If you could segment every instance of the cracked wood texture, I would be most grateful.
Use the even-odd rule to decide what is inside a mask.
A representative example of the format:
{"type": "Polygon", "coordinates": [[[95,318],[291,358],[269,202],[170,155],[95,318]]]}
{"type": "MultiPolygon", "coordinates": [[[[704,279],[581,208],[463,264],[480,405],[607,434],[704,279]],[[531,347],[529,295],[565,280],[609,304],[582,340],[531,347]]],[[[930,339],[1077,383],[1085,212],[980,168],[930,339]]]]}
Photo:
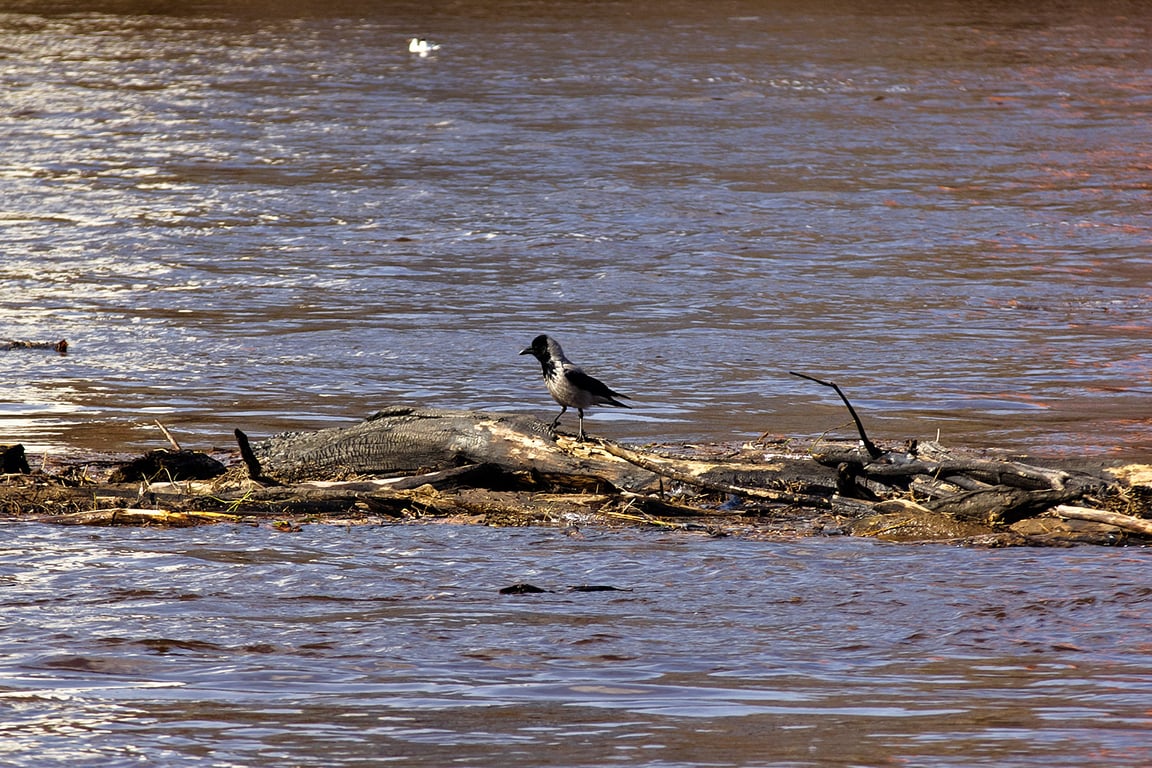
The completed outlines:
{"type": "Polygon", "coordinates": [[[471,464],[487,464],[537,479],[541,484],[556,487],[591,489],[608,484],[618,489],[640,490],[649,486],[656,476],[596,449],[593,445],[558,439],[544,422],[526,415],[402,407],[385,408],[363,422],[350,427],[277,435],[251,446],[265,476],[283,482],[365,475],[394,475],[433,471],[471,464]]]}

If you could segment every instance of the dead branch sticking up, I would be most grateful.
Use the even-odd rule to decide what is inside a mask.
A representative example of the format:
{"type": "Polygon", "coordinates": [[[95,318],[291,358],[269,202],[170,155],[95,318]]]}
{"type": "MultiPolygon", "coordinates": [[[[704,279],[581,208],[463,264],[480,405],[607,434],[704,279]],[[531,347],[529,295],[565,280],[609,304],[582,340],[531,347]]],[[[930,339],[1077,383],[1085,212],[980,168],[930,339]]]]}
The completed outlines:
{"type": "Polygon", "coordinates": [[[791,375],[811,381],[826,387],[833,388],[847,408],[857,428],[862,444],[872,459],[878,459],[884,452],[873,443],[867,435],[860,419],[847,397],[836,383],[822,380],[799,372],[789,371],[791,375]]]}

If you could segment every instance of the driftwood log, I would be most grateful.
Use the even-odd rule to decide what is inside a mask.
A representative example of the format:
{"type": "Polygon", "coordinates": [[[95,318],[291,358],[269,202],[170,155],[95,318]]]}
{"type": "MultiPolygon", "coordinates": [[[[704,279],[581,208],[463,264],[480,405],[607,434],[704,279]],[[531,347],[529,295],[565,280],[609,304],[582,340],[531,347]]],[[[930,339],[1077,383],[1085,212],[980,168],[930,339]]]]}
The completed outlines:
{"type": "Polygon", "coordinates": [[[656,479],[652,474],[626,462],[589,451],[581,451],[578,444],[568,451],[559,449],[556,435],[541,420],[521,415],[404,407],[386,408],[355,426],[311,432],[281,434],[252,445],[243,432],[236,430],[241,452],[252,476],[284,483],[367,475],[388,476],[423,473],[467,466],[484,466],[520,478],[529,485],[588,490],[607,488],[638,491],[649,487],[656,479]]]}
{"type": "Polygon", "coordinates": [[[626,446],[599,440],[583,442],[555,433],[541,420],[514,414],[393,407],[350,427],[278,435],[254,442],[237,430],[241,459],[232,458],[232,470],[220,476],[223,465],[191,450],[154,451],[132,462],[120,462],[97,480],[90,466],[53,476],[28,470],[22,449],[10,448],[9,480],[0,485],[0,515],[38,515],[49,521],[91,524],[200,524],[211,521],[276,519],[290,528],[305,520],[401,520],[454,519],[492,524],[638,524],[715,533],[788,534],[838,533],[905,541],[946,540],[1007,544],[1146,541],[1152,534],[1152,486],[1149,468],[1127,467],[1124,473],[1083,461],[1045,462],[948,449],[934,442],[886,447],[872,443],[782,441],[734,446],[626,446]]]}
{"type": "Polygon", "coordinates": [[[1046,516],[1088,521],[1112,526],[1140,534],[1144,536],[1152,537],[1152,520],[1145,519],[1103,510],[1087,508],[1061,504],[1048,511],[1046,516]]]}

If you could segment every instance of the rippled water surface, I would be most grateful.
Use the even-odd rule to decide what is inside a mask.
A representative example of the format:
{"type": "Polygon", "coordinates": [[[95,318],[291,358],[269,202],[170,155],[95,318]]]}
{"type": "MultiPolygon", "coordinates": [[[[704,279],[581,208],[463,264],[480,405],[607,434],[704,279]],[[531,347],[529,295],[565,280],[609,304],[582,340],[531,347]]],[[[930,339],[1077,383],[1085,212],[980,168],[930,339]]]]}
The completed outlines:
{"type": "Polygon", "coordinates": [[[600,766],[1138,766],[1152,762],[1152,657],[1148,552],[1141,550],[975,550],[887,545],[847,538],[768,542],[686,535],[440,526],[308,527],[299,533],[226,526],[177,531],[64,529],[32,524],[7,524],[0,562],[0,762],[7,766],[335,766],[401,765],[600,766]],[[521,582],[551,591],[503,596],[499,590],[521,582]],[[614,591],[572,591],[575,586],[615,587],[614,591]]]}
{"type": "MultiPolygon", "coordinates": [[[[70,341],[69,355],[0,350],[0,444],[21,441],[34,450],[155,448],[161,419],[191,448],[226,444],[234,426],[253,434],[348,423],[390,403],[555,413],[522,346],[547,330],[594,373],[635,398],[634,410],[593,414],[589,429],[618,439],[734,440],[770,433],[812,435],[846,424],[840,404],[788,370],[834,378],[851,394],[876,437],[936,437],[950,443],[1146,455],[1150,447],[1152,13],[1146,3],[1086,2],[1046,10],[1012,3],[686,2],[254,3],[0,1],[0,340],[70,341]],[[413,34],[443,45],[427,58],[407,53],[413,34]]],[[[64,529],[8,522],[0,558],[0,762],[7,766],[692,766],[1132,766],[1152,764],[1152,598],[1144,549],[982,551],[828,538],[776,543],[681,534],[411,526],[276,530],[225,526],[180,531],[64,529]],[[526,581],[550,592],[501,596],[499,589],[526,581]]]]}
{"type": "Polygon", "coordinates": [[[840,381],[880,437],[936,437],[959,444],[1142,453],[1152,447],[1149,418],[1152,137],[1152,13],[1145,3],[1089,2],[1038,10],[1032,4],[779,2],[543,3],[324,3],[10,2],[0,2],[0,338],[71,342],[69,356],[0,351],[0,439],[36,448],[157,446],[156,418],[192,445],[226,444],[234,426],[254,435],[349,422],[393,402],[553,413],[530,360],[515,355],[537,332],[553,332],[577,361],[637,401],[634,410],[595,414],[592,429],[621,439],[738,440],[768,432],[809,435],[844,426],[847,418],[829,393],[786,374],[797,369],[840,381]],[[431,37],[443,47],[424,59],[406,51],[410,35],[431,37]]]}

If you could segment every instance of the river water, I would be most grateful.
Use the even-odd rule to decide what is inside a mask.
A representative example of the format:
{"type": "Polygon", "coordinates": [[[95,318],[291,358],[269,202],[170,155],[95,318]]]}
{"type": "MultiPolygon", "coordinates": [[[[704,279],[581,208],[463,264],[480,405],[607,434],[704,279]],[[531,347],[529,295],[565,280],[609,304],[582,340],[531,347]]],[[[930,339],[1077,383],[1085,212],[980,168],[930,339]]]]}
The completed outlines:
{"type": "MultiPolygon", "coordinates": [[[[937,437],[945,443],[1145,457],[1152,448],[1150,318],[1152,259],[1152,7],[1145,3],[807,2],[260,2],[0,0],[0,339],[71,342],[68,356],[27,350],[0,352],[0,441],[44,451],[158,448],[160,419],[189,447],[225,446],[235,426],[253,435],[344,424],[393,403],[554,414],[533,360],[516,355],[538,332],[551,332],[592,372],[635,399],[633,410],[591,413],[589,430],[621,440],[725,441],[845,430],[845,412],[828,391],[786,374],[795,369],[840,382],[877,438],[937,437]],[[407,52],[414,34],[442,44],[426,58],[407,52]]],[[[64,529],[8,522],[0,558],[0,763],[13,766],[694,766],[1131,766],[1152,764],[1152,686],[1147,553],[1141,550],[982,551],[829,538],[777,542],[663,533],[485,529],[447,526],[309,527],[295,534],[228,525],[184,531],[64,529]],[[524,581],[552,592],[501,596],[499,589],[524,581]]]]}
{"type": "Polygon", "coordinates": [[[0,563],[0,736],[0,762],[7,766],[470,766],[1038,766],[1136,767],[1152,763],[1152,598],[1145,550],[970,550],[940,546],[912,547],[845,538],[772,542],[661,533],[502,529],[457,526],[307,527],[300,533],[226,526],[176,531],[67,529],[8,523],[0,563]],[[500,589],[527,582],[548,592],[508,596],[500,589]],[[576,586],[615,587],[614,591],[571,591],[576,586]]]}
{"type": "Polygon", "coordinates": [[[516,355],[540,331],[556,335],[576,361],[634,399],[634,410],[593,413],[590,429],[620,439],[727,440],[843,431],[848,419],[832,392],[788,375],[794,369],[840,382],[878,438],[940,438],[952,444],[1141,455],[1152,449],[1150,320],[1152,135],[1152,8],[1145,3],[1010,4],[987,2],[491,2],[168,2],[164,0],[0,2],[0,249],[0,338],[71,342],[69,356],[0,351],[0,439],[41,450],[162,446],[154,420],[165,422],[190,447],[228,445],[235,426],[254,436],[351,422],[395,402],[554,414],[532,359],[516,355]],[[408,37],[424,35],[443,46],[426,58],[407,52],[408,37]]]}

